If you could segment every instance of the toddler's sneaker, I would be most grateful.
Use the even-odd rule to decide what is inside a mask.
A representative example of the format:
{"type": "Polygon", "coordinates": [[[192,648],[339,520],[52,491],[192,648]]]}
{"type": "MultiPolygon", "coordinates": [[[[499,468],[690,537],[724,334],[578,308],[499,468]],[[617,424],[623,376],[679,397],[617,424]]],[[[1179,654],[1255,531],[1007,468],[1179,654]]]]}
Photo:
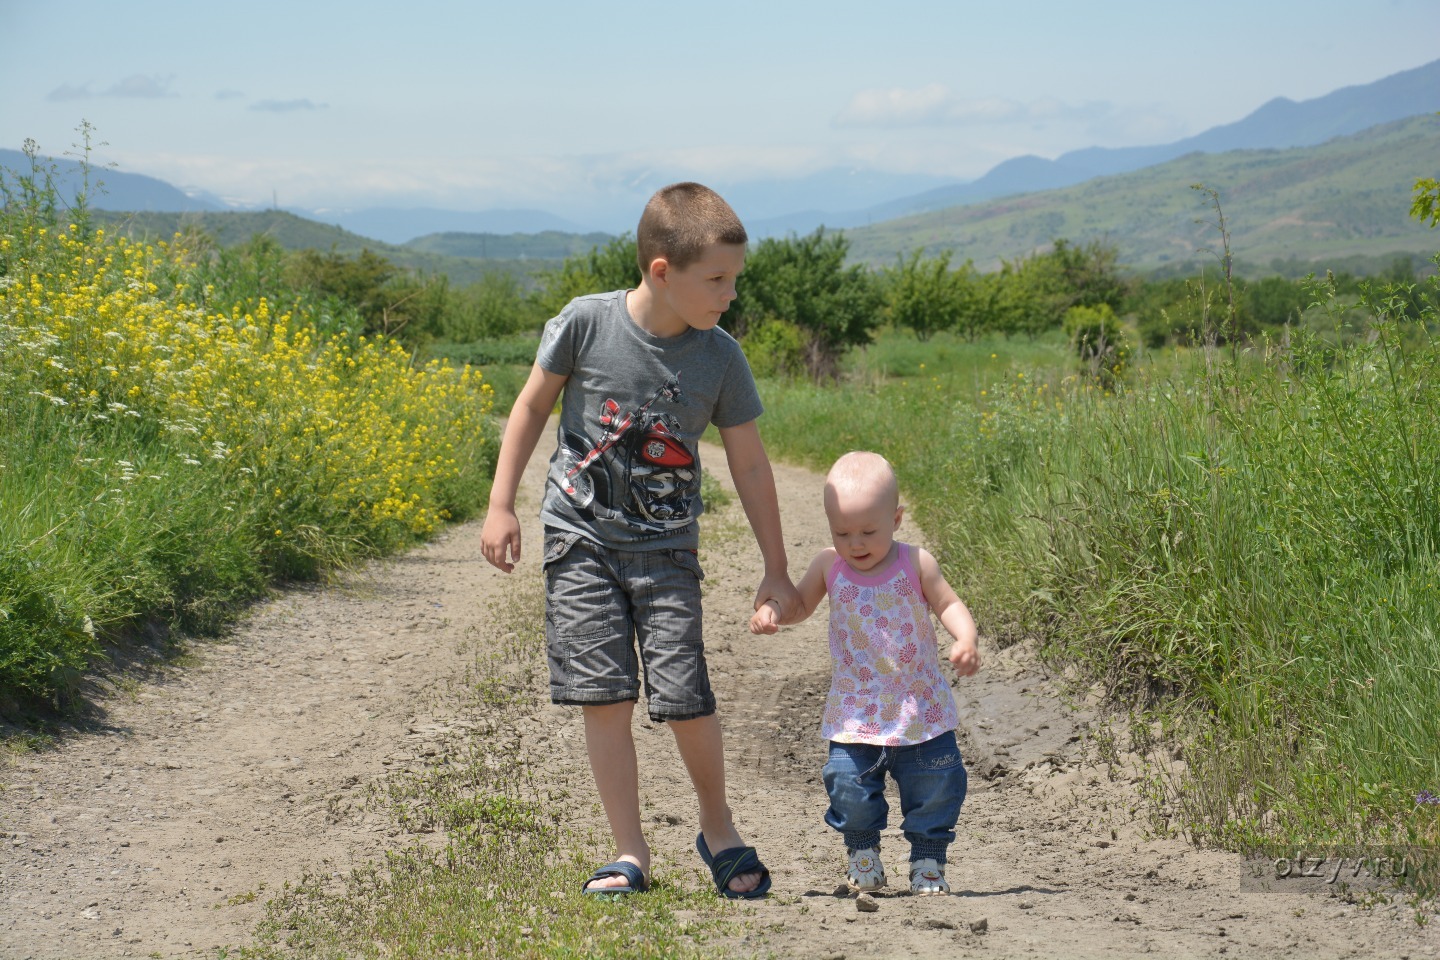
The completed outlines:
{"type": "Polygon", "coordinates": [[[944,866],[931,857],[911,862],[911,893],[919,895],[946,894],[950,893],[950,888],[944,876],[944,866]]]}
{"type": "Polygon", "coordinates": [[[886,875],[879,857],[879,847],[872,848],[847,849],[848,860],[847,881],[852,888],[863,891],[881,888],[886,885],[886,875]]]}

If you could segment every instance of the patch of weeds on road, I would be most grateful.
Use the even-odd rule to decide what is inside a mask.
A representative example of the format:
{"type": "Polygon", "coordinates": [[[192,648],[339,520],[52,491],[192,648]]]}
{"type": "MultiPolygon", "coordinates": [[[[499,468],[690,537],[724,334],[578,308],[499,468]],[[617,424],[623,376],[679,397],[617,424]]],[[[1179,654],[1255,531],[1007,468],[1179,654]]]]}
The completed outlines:
{"type": "Polygon", "coordinates": [[[15,757],[43,753],[53,748],[57,742],[54,736],[42,731],[19,729],[0,732],[0,751],[15,757]]]}
{"type": "Polygon", "coordinates": [[[491,608],[489,622],[475,638],[476,657],[450,708],[465,718],[445,727],[433,755],[372,785],[366,805],[389,819],[395,830],[417,836],[409,845],[348,873],[316,871],[288,884],[269,902],[253,945],[231,955],[252,960],[304,960],[345,957],[466,958],[699,958],[711,940],[723,937],[730,912],[705,883],[656,880],[646,894],[621,899],[584,896],[580,890],[609,839],[581,835],[568,825],[574,800],[562,784],[552,780],[542,757],[530,757],[525,744],[543,693],[543,621],[539,589],[516,582],[491,608]]]}

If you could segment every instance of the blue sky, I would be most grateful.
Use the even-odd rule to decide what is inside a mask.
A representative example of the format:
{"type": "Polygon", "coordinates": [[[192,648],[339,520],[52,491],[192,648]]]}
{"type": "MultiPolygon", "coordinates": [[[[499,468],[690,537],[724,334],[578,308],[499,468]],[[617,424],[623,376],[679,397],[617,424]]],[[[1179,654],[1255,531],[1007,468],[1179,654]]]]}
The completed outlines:
{"type": "Polygon", "coordinates": [[[1305,100],[1435,60],[1440,0],[1210,0],[1206,4],[1119,0],[1095,3],[736,0],[727,3],[571,2],[216,2],[0,0],[0,146],[18,148],[27,136],[55,155],[70,147],[81,119],[96,125],[104,158],[123,168],[246,203],[329,208],[380,205],[480,209],[534,207],[579,219],[629,197],[638,184],[693,178],[713,182],[795,177],[831,168],[971,180],[1006,158],[1031,153],[1050,158],[1073,148],[1163,143],[1241,118],[1275,95],[1305,100]]]}

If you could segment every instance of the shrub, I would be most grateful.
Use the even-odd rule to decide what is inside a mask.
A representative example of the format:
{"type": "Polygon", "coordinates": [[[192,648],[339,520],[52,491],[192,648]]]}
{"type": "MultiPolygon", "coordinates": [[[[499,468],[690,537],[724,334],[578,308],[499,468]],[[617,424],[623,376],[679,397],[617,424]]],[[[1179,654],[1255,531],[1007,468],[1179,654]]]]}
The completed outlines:
{"type": "Polygon", "coordinates": [[[793,378],[806,372],[805,358],[806,337],[796,325],[782,320],[768,319],[750,325],[741,344],[752,371],[756,377],[777,378],[793,378]]]}
{"type": "Polygon", "coordinates": [[[1121,324],[1109,304],[1101,303],[1095,306],[1076,306],[1069,309],[1065,314],[1064,328],[1080,360],[1083,369],[1090,378],[1112,387],[1123,375],[1130,353],[1121,324]]]}
{"type": "Polygon", "coordinates": [[[306,303],[272,276],[255,284],[253,306],[218,309],[216,290],[237,280],[195,265],[183,247],[137,245],[21,208],[0,213],[0,551],[0,700],[45,700],[62,705],[80,671],[102,653],[102,645],[154,620],[192,630],[213,629],[274,579],[315,577],[330,566],[411,543],[482,503],[493,466],[492,390],[477,369],[456,370],[436,364],[413,370],[408,351],[394,341],[318,331],[312,314],[276,311],[263,291],[273,289],[279,302],[306,303]]]}

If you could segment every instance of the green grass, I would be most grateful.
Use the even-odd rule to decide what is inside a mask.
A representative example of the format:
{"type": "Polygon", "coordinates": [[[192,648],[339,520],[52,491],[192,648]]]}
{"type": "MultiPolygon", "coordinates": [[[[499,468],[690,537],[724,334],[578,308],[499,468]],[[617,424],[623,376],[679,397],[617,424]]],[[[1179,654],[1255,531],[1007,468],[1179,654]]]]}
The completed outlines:
{"type": "Polygon", "coordinates": [[[848,448],[878,449],[896,463],[903,492],[952,581],[993,640],[1040,636],[1050,657],[1106,684],[1119,706],[1162,719],[1175,736],[1189,740],[1188,771],[1168,781],[1168,798],[1190,837],[1237,848],[1275,842],[1419,845],[1433,852],[1440,839],[1440,816],[1416,797],[1440,782],[1440,636],[1440,419],[1440,343],[1434,325],[1385,318],[1383,304],[1372,302],[1369,326],[1320,339],[1298,331],[1285,349],[1259,343],[1238,354],[1175,351],[1143,358],[1118,396],[1082,378],[1059,343],[917,343],[887,336],[860,359],[841,388],[767,382],[764,433],[771,453],[822,467],[848,448]]]}

